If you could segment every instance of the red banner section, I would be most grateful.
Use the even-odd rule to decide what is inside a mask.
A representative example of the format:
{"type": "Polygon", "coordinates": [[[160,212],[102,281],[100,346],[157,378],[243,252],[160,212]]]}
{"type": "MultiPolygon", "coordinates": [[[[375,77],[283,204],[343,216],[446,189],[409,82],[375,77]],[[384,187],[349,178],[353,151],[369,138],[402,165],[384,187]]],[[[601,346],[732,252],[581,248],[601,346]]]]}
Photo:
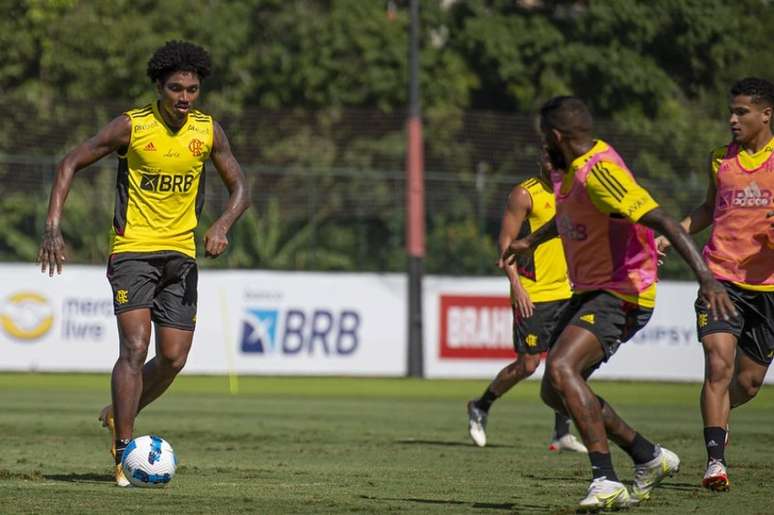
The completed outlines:
{"type": "Polygon", "coordinates": [[[439,354],[441,358],[460,359],[513,359],[517,356],[513,349],[512,338],[512,311],[510,298],[506,296],[485,296],[445,295],[441,294],[440,299],[440,325],[439,354]]]}

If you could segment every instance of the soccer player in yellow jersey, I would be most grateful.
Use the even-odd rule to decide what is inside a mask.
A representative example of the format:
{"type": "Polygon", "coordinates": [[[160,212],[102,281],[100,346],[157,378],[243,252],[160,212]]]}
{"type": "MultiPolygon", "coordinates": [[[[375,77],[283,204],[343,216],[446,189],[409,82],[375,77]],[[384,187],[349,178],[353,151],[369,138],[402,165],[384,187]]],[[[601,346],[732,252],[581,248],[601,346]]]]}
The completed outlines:
{"type": "Polygon", "coordinates": [[[588,450],[592,469],[592,480],[585,498],[578,503],[581,510],[615,509],[648,499],[653,488],[679,468],[680,458],[673,452],[654,444],[625,423],[606,401],[594,394],[586,381],[593,371],[613,356],[617,349],[646,324],[652,313],[655,299],[656,249],[651,229],[657,229],[672,242],[697,275],[701,297],[711,303],[713,313],[725,318],[734,311],[724,288],[714,279],[685,231],[659,207],[647,191],[638,184],[622,159],[609,144],[592,136],[592,117],[586,105],[578,98],[565,96],[550,99],[540,110],[540,126],[546,148],[555,169],[564,171],[554,182],[557,218],[532,234],[511,244],[502,257],[508,261],[558,233],[564,248],[573,295],[560,317],[547,358],[541,393],[544,402],[554,409],[571,416],[588,450]],[[609,437],[631,457],[634,464],[634,478],[631,498],[626,487],[618,478],[612,464],[608,443],[609,437]]]}
{"type": "MultiPolygon", "coordinates": [[[[509,278],[513,311],[513,344],[518,356],[516,360],[502,369],[488,386],[480,398],[469,401],[467,405],[469,433],[475,444],[481,447],[486,445],[486,424],[490,408],[493,402],[522,380],[532,375],[541,362],[541,355],[547,351],[557,315],[571,295],[564,256],[560,241],[557,237],[543,243],[517,266],[499,261],[498,265],[509,278]]],[[[504,252],[513,239],[525,236],[553,219],[555,212],[555,202],[550,179],[551,170],[547,155],[543,154],[540,163],[540,174],[522,182],[513,188],[509,196],[498,239],[500,253],[504,252]]],[[[586,452],[586,448],[569,431],[569,417],[556,412],[553,436],[548,450],[586,452]]]]}
{"type": "Polygon", "coordinates": [[[158,100],[150,105],[130,110],[114,119],[94,136],[73,149],[59,163],[50,197],[47,220],[38,259],[43,273],[61,273],[65,259],[60,221],[65,200],[76,172],[114,152],[119,160],[112,245],[107,274],[112,290],[119,337],[119,354],[113,370],[111,384],[112,404],[104,408],[99,418],[111,429],[116,482],[120,486],[129,486],[119,466],[123,451],[131,439],[136,414],[165,391],[185,364],[191,345],[196,320],[197,284],[196,246],[194,236],[204,197],[204,162],[211,160],[229,192],[229,198],[223,213],[207,230],[203,239],[205,255],[213,258],[222,254],[228,245],[228,231],[250,203],[242,170],[231,151],[228,139],[218,122],[193,107],[200,94],[201,83],[210,73],[210,57],[203,48],[188,42],[170,41],[157,50],[148,62],[147,73],[157,90],[158,100]],[[155,326],[156,356],[146,363],[152,322],[155,326]]]}
{"type": "MultiPolygon", "coordinates": [[[[774,355],[774,230],[770,222],[774,207],[774,136],[770,127],[774,108],[774,83],[758,78],[744,78],[732,86],[730,93],[730,126],[732,142],[713,151],[710,158],[709,179],[705,201],[681,222],[688,233],[697,233],[712,225],[712,234],[704,250],[704,257],[714,276],[722,281],[736,308],[738,315],[728,320],[712,320],[702,299],[696,300],[697,329],[705,355],[705,378],[701,394],[701,404],[707,460],[703,486],[714,491],[727,491],[729,486],[725,457],[725,447],[730,410],[754,398],[763,382],[774,355]]],[[[663,252],[669,244],[664,238],[658,238],[659,249],[663,252]]]]}

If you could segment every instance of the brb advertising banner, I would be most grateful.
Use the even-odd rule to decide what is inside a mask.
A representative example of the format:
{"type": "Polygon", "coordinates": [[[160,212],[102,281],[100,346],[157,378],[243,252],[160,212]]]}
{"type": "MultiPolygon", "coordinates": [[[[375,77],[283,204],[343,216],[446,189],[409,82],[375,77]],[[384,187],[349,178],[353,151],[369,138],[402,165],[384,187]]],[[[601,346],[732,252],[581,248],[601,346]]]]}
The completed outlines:
{"type": "MultiPolygon", "coordinates": [[[[512,317],[506,279],[502,278],[459,278],[431,277],[425,281],[425,371],[427,377],[457,377],[491,379],[514,358],[511,331],[512,317]]],[[[615,355],[594,374],[594,378],[690,381],[702,381],[704,371],[703,350],[697,339],[693,306],[698,288],[693,282],[659,282],[656,308],[650,322],[633,339],[621,346],[615,355]]],[[[766,383],[774,383],[774,372],[770,371],[766,379],[766,383]]],[[[532,378],[542,377],[542,365],[532,378]]]]}
{"type": "MultiPolygon", "coordinates": [[[[400,376],[406,373],[405,329],[405,279],[400,276],[383,276],[376,274],[328,274],[206,270],[200,272],[197,323],[193,347],[184,371],[190,373],[300,374],[327,374],[400,376]]],[[[111,371],[118,352],[118,339],[110,288],[101,267],[66,266],[63,274],[52,278],[42,274],[34,264],[0,265],[0,370],[83,371],[111,371]]],[[[154,355],[152,343],[148,356],[154,355]]]]}
{"type": "Polygon", "coordinates": [[[268,272],[208,272],[200,275],[200,304],[197,324],[202,324],[205,317],[213,320],[205,322],[205,333],[212,343],[226,346],[219,354],[224,361],[208,361],[215,353],[192,355],[192,370],[207,371],[231,370],[247,374],[289,374],[404,375],[406,366],[405,330],[406,318],[404,306],[405,280],[397,276],[383,276],[376,274],[343,274],[268,272]]]}

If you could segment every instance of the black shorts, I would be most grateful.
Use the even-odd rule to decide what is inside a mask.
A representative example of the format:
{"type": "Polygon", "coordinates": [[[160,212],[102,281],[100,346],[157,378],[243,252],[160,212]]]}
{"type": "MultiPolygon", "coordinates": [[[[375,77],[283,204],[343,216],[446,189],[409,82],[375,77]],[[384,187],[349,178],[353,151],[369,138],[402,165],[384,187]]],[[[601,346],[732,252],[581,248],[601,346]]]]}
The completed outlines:
{"type": "Polygon", "coordinates": [[[768,292],[747,290],[729,282],[721,282],[725,288],[738,313],[737,317],[727,321],[713,319],[703,300],[697,298],[695,305],[697,320],[697,332],[700,340],[711,333],[730,333],[736,337],[738,347],[753,360],[764,366],[770,365],[774,356],[774,292],[768,292]]]}
{"type": "Polygon", "coordinates": [[[652,310],[624,300],[606,291],[600,290],[575,294],[570,299],[567,306],[559,316],[552,343],[557,339],[566,326],[572,325],[584,328],[594,334],[600,343],[604,352],[603,361],[607,361],[617,350],[621,343],[628,341],[641,329],[646,325],[652,314],[652,310]]]}
{"type": "Polygon", "coordinates": [[[172,251],[160,251],[158,252],[124,253],[112,254],[108,262],[107,276],[113,291],[114,314],[118,315],[123,312],[140,308],[149,308],[151,312],[151,319],[159,325],[194,331],[197,307],[197,286],[198,274],[197,265],[194,259],[181,253],[172,251]]]}
{"type": "Polygon", "coordinates": [[[537,354],[547,352],[550,346],[552,336],[560,312],[568,303],[568,299],[564,300],[534,303],[534,310],[532,316],[528,318],[523,318],[519,315],[515,305],[513,307],[513,343],[515,351],[519,354],[537,354]]]}

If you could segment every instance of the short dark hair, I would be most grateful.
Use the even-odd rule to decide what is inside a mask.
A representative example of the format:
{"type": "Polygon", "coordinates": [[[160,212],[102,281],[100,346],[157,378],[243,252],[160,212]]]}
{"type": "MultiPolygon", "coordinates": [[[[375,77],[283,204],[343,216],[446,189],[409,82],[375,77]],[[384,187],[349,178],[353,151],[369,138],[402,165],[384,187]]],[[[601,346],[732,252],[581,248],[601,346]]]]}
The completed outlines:
{"type": "Polygon", "coordinates": [[[774,107],[774,84],[767,80],[761,78],[751,77],[747,77],[736,82],[732,87],[729,94],[733,97],[742,95],[750,97],[752,102],[760,105],[762,104],[770,107],[774,107]]]}
{"type": "Polygon", "coordinates": [[[209,75],[211,70],[210,56],[207,51],[200,46],[184,41],[173,40],[166,42],[164,46],[157,49],[148,62],[147,69],[147,75],[153,82],[165,80],[170,74],[181,71],[195,72],[201,81],[209,75]]]}
{"type": "Polygon", "coordinates": [[[564,132],[573,133],[587,133],[591,132],[593,123],[592,116],[588,108],[584,102],[577,97],[571,96],[558,96],[550,99],[541,106],[540,111],[541,124],[545,124],[549,128],[556,129],[564,132]]]}

